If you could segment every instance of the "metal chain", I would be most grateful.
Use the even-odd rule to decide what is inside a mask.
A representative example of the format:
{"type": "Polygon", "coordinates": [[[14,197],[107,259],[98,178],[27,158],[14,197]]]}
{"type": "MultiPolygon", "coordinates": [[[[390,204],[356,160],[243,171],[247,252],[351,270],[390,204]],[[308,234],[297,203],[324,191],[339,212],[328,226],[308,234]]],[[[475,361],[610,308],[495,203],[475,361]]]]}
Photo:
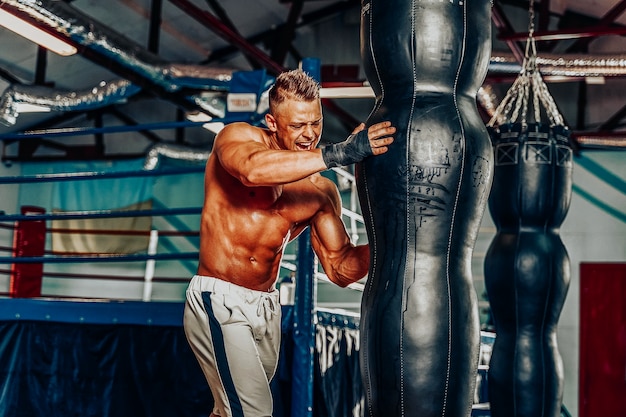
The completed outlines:
{"type": "Polygon", "coordinates": [[[526,42],[525,54],[520,73],[503,100],[497,107],[487,126],[493,127],[496,122],[513,123],[521,117],[520,122],[524,128],[527,126],[529,105],[533,107],[533,116],[536,123],[541,123],[541,106],[544,108],[551,125],[564,125],[564,121],[540,73],[537,63],[537,50],[535,40],[533,36],[535,27],[534,22],[535,17],[534,8],[534,0],[529,0],[529,15],[528,38],[526,42]]]}
{"type": "Polygon", "coordinates": [[[529,38],[533,38],[534,30],[534,22],[535,18],[534,7],[534,0],[529,0],[529,25],[528,30],[529,34],[529,38]]]}

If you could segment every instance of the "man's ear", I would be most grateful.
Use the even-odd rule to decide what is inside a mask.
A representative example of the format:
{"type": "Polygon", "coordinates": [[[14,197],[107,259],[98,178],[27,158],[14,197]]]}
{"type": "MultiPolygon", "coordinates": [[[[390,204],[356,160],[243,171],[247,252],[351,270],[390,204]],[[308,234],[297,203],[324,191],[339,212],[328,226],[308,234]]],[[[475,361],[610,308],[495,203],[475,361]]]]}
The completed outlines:
{"type": "Polygon", "coordinates": [[[269,113],[266,113],[265,118],[266,124],[268,128],[271,132],[276,132],[277,130],[277,125],[275,117],[269,113]]]}

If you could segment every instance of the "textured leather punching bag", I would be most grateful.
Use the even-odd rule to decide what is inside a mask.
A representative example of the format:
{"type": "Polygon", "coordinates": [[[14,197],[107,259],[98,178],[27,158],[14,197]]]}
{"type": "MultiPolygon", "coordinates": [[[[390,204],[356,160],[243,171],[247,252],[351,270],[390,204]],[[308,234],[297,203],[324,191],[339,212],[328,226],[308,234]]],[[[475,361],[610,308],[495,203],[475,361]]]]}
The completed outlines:
{"type": "Polygon", "coordinates": [[[493,162],[491,141],[476,108],[476,94],[485,77],[490,57],[490,0],[363,0],[361,4],[361,53],[367,78],[377,97],[367,125],[389,119],[396,128],[395,141],[385,155],[367,159],[356,167],[357,184],[371,251],[370,271],[361,306],[361,366],[367,404],[366,417],[418,416],[470,416],[479,350],[479,323],[476,298],[471,275],[471,256],[490,190],[493,162]]]}
{"type": "Polygon", "coordinates": [[[563,386],[563,369],[556,338],[557,323],[565,300],[570,278],[569,258],[559,235],[559,228],[569,208],[572,183],[572,152],[567,139],[567,131],[561,126],[551,127],[537,123],[530,123],[527,128],[518,123],[507,123],[492,132],[495,151],[495,171],[489,206],[497,231],[485,257],[485,283],[495,324],[496,336],[489,367],[488,386],[491,415],[495,417],[556,417],[560,415],[563,386]]]}

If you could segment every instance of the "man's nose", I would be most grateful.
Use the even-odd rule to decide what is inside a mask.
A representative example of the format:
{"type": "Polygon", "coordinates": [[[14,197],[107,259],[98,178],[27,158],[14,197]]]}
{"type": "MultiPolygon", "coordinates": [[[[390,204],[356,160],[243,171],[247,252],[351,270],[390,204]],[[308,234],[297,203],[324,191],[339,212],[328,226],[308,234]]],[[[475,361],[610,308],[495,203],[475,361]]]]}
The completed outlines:
{"type": "Polygon", "coordinates": [[[313,138],[317,135],[316,134],[314,127],[311,124],[307,124],[304,129],[304,136],[308,138],[313,138]]]}

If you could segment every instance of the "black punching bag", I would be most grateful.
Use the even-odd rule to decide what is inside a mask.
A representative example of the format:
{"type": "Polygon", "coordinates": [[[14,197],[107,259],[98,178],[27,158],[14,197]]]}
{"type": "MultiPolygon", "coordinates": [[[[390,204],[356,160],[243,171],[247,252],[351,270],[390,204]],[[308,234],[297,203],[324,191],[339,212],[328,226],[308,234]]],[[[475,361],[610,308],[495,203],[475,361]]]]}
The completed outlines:
{"type": "Polygon", "coordinates": [[[563,385],[563,372],[562,361],[557,348],[556,327],[569,285],[570,272],[568,255],[559,235],[559,228],[569,208],[572,182],[572,151],[568,142],[568,131],[560,125],[552,127],[539,123],[507,123],[492,131],[495,153],[495,171],[489,206],[497,231],[485,257],[485,281],[495,325],[496,335],[489,368],[488,381],[489,398],[492,417],[556,417],[560,415],[563,385]]]}
{"type": "Polygon", "coordinates": [[[471,275],[472,252],[490,190],[493,162],[491,142],[476,107],[476,94],[485,77],[490,57],[490,0],[363,0],[361,6],[361,53],[367,78],[376,94],[376,104],[366,124],[389,120],[397,129],[395,141],[384,155],[366,160],[356,167],[357,184],[371,251],[371,267],[361,306],[361,363],[368,417],[414,416],[419,417],[470,416],[479,350],[479,324],[476,297],[471,275]]]}

